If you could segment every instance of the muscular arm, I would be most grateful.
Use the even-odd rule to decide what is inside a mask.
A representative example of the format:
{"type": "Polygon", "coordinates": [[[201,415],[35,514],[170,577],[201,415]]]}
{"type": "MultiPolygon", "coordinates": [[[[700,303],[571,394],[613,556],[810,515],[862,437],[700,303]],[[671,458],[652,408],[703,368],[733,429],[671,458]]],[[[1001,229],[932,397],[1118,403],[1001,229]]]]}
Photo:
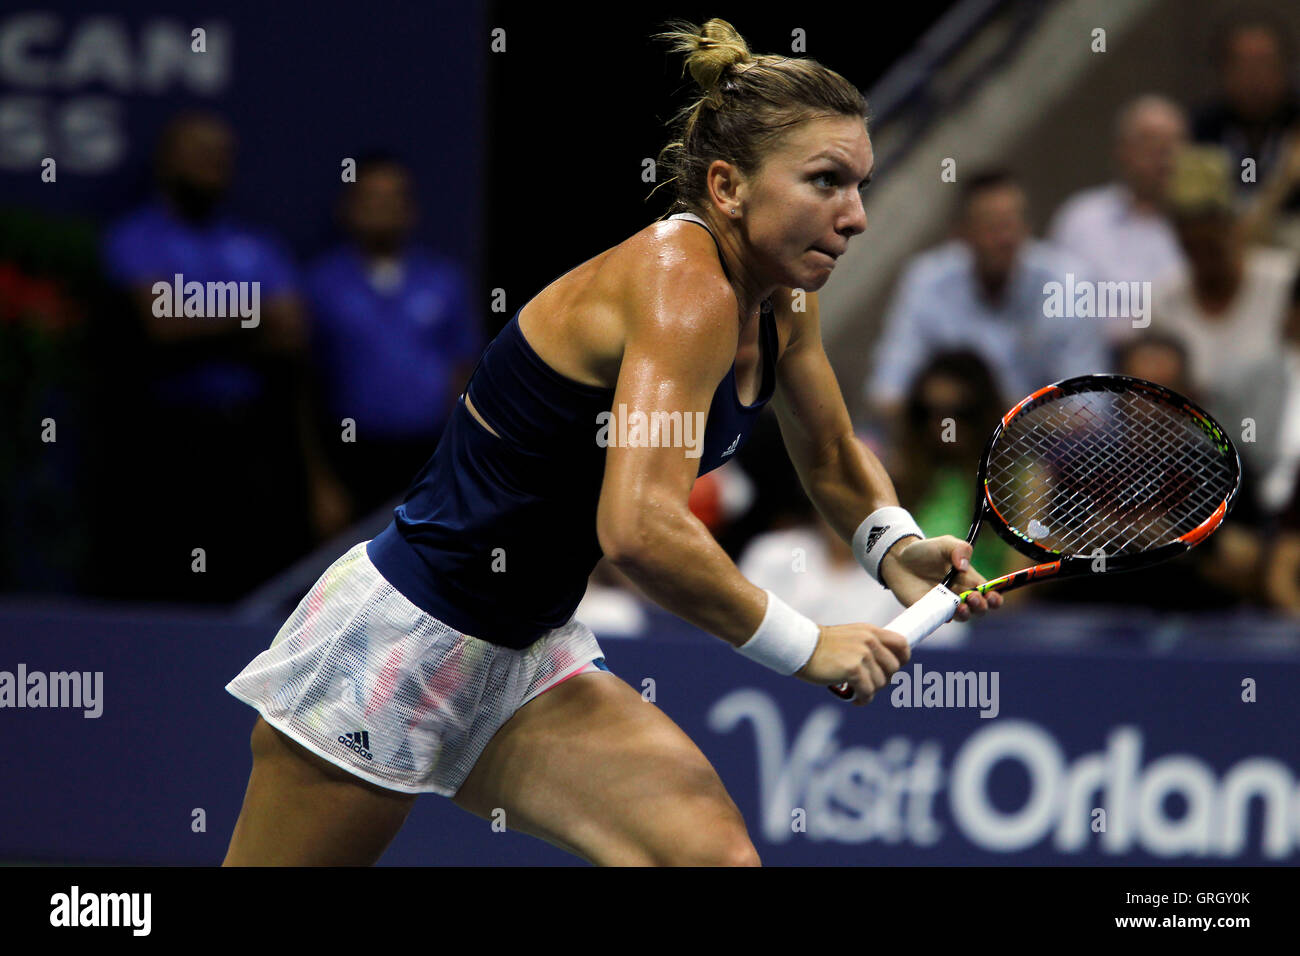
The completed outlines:
{"type": "MultiPolygon", "coordinates": [[[[817,297],[813,292],[805,295],[805,312],[795,312],[790,339],[777,368],[777,387],[773,401],[786,449],[810,499],[841,538],[849,543],[864,518],[880,507],[899,504],[894,487],[879,459],[856,438],[841,392],[822,345],[817,297]]],[[[897,549],[891,549],[881,573],[887,577],[897,549]]],[[[791,298],[788,293],[777,300],[778,309],[790,310],[791,298]]]]}
{"type": "MultiPolygon", "coordinates": [[[[610,447],[606,450],[606,466],[597,515],[597,534],[606,555],[645,595],[682,618],[740,648],[754,636],[769,607],[764,591],[746,580],[686,503],[700,464],[681,448],[610,447]]],[[[613,405],[626,405],[628,411],[701,413],[705,418],[717,385],[733,362],[738,338],[735,295],[721,277],[701,268],[683,266],[652,279],[649,288],[640,288],[625,333],[625,343],[613,405]]],[[[812,654],[794,676],[813,684],[833,684],[844,680],[855,689],[858,706],[869,702],[910,654],[904,637],[864,623],[819,627],[812,654]]]]}
{"type": "MultiPolygon", "coordinates": [[[[763,620],[768,598],[760,588],[747,581],[686,503],[701,462],[681,448],[612,447],[607,448],[605,473],[597,513],[597,534],[606,556],[652,600],[686,620],[737,647],[747,641],[763,620]]],[[[735,298],[725,281],[703,269],[685,266],[637,293],[639,301],[631,310],[613,406],[626,405],[628,413],[681,412],[684,419],[697,411],[707,415],[715,389],[734,360],[738,336],[735,298]]]]}
{"type": "MultiPolygon", "coordinates": [[[[805,295],[805,312],[793,312],[792,334],[777,368],[777,388],[773,400],[786,449],[808,496],[839,536],[848,543],[864,518],[880,507],[898,504],[895,487],[878,459],[854,434],[842,394],[823,347],[816,293],[805,295]]],[[[969,555],[970,547],[954,537],[946,536],[918,544],[916,537],[903,538],[888,551],[880,567],[880,576],[905,606],[917,600],[945,574],[948,555],[969,555]],[[903,568],[902,555],[915,543],[918,553],[908,556],[903,568]]],[[[958,621],[1002,603],[996,594],[989,600],[975,594],[956,612],[958,621]]],[[[954,579],[954,588],[965,589],[984,582],[984,578],[968,567],[954,579]]],[[[777,299],[777,308],[791,311],[792,296],[788,291],[777,299]]]]}

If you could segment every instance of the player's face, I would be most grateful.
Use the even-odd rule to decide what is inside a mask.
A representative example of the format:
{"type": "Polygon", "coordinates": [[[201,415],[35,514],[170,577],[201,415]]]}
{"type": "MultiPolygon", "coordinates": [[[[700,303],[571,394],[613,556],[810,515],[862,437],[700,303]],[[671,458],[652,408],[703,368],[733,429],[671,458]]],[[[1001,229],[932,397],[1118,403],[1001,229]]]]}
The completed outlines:
{"type": "Polygon", "coordinates": [[[864,121],[860,117],[838,116],[808,120],[793,128],[767,157],[757,175],[746,182],[740,200],[743,212],[741,226],[761,276],[777,285],[815,291],[825,284],[852,236],[864,231],[867,223],[860,190],[873,171],[874,157],[864,121]]]}

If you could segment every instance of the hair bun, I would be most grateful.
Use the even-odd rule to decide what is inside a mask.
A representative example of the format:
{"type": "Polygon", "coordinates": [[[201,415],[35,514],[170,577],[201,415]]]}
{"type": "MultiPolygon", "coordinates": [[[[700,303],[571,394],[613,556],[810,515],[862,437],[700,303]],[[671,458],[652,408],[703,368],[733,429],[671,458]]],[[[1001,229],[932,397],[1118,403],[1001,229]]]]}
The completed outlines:
{"type": "Polygon", "coordinates": [[[667,42],[672,53],[684,54],[683,78],[688,68],[701,93],[679,108],[670,122],[672,139],[661,149],[656,160],[666,176],[654,188],[673,183],[675,208],[684,207],[698,214],[707,210],[711,202],[707,177],[712,161],[724,158],[746,176],[754,175],[792,125],[818,116],[839,115],[857,118],[865,126],[869,107],[860,90],[843,77],[811,59],[752,53],[744,38],[725,20],[713,19],[700,26],[679,19],[665,23],[666,31],[652,35],[652,39],[667,42]]]}
{"type": "Polygon", "coordinates": [[[708,21],[701,27],[679,21],[674,23],[679,29],[672,33],[659,35],[664,38],[674,40],[676,49],[687,54],[684,66],[701,89],[710,95],[719,87],[728,70],[754,62],[754,58],[743,38],[729,22],[716,18],[708,21]]]}

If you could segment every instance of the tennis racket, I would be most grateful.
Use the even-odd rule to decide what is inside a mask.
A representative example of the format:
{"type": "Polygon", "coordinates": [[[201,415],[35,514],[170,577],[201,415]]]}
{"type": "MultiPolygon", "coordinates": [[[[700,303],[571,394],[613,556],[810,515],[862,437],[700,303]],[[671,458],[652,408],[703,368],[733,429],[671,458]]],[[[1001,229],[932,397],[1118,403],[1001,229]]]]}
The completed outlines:
{"type": "MultiPolygon", "coordinates": [[[[1128,376],[1097,374],[1066,379],[1035,391],[1007,412],[988,439],[979,467],[973,520],[966,541],[972,544],[985,524],[1035,564],[956,595],[948,589],[957,571],[885,626],[915,645],[952,618],[957,608],[971,593],[1006,592],[1043,579],[1132,571],[1172,558],[1197,545],[1219,527],[1235,501],[1242,477],[1237,450],[1221,426],[1202,408],[1166,387],[1128,376]]],[[[856,692],[844,682],[828,688],[843,700],[853,700],[856,692]]]]}

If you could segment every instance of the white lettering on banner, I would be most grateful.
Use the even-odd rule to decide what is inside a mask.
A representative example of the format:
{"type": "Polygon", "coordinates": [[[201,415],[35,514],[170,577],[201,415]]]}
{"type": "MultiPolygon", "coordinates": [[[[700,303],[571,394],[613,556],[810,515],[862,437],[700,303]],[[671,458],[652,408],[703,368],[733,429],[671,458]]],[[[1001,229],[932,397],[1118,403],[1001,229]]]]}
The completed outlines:
{"type": "Polygon", "coordinates": [[[887,843],[908,842],[922,846],[937,843],[941,831],[931,812],[932,800],[942,784],[938,743],[926,742],[915,747],[903,737],[890,738],[878,751],[862,747],[841,749],[834,736],[843,716],[835,707],[814,710],[787,753],[784,720],[771,696],[759,690],[738,690],[715,704],[708,717],[711,729],[725,734],[746,718],[753,723],[758,749],[762,833],[771,843],[787,842],[793,835],[788,821],[795,806],[807,809],[809,838],[856,844],[877,838],[887,843]]]}
{"type": "Polygon", "coordinates": [[[60,169],[83,175],[102,175],[117,169],[128,157],[129,143],[126,114],[131,98],[179,93],[190,96],[215,97],[227,91],[232,75],[233,29],[229,23],[203,20],[207,52],[194,54],[189,24],[172,19],[153,19],[133,24],[134,17],[115,15],[70,17],[51,12],[22,11],[0,16],[0,172],[29,172],[45,157],[57,156],[60,169]]]}
{"type": "Polygon", "coordinates": [[[776,699],[757,689],[739,689],[718,700],[708,712],[709,727],[717,733],[729,733],[748,720],[755,734],[762,834],[770,843],[784,843],[796,837],[789,824],[793,808],[807,810],[807,837],[816,841],[908,843],[924,847],[937,843],[943,830],[935,815],[935,800],[945,780],[949,813],[956,831],[971,843],[998,854],[1022,851],[1048,840],[1060,854],[1080,854],[1095,845],[1105,854],[1122,855],[1140,850],[1157,857],[1237,857],[1252,850],[1273,861],[1287,858],[1300,849],[1300,788],[1289,767],[1276,757],[1245,755],[1219,775],[1207,761],[1191,753],[1169,753],[1143,764],[1143,730],[1130,724],[1110,728],[1104,750],[1069,759],[1053,733],[1037,723],[1002,718],[971,733],[955,751],[949,772],[942,763],[942,742],[893,736],[876,749],[842,745],[836,738],[847,709],[835,703],[813,709],[791,740],[776,699]],[[995,805],[989,790],[994,769],[1005,763],[1019,766],[1028,782],[1015,808],[995,805]],[[1096,836],[1090,829],[1091,808],[1105,807],[1109,826],[1096,836]],[[1252,815],[1258,822],[1258,840],[1251,845],[1252,815]]]}

